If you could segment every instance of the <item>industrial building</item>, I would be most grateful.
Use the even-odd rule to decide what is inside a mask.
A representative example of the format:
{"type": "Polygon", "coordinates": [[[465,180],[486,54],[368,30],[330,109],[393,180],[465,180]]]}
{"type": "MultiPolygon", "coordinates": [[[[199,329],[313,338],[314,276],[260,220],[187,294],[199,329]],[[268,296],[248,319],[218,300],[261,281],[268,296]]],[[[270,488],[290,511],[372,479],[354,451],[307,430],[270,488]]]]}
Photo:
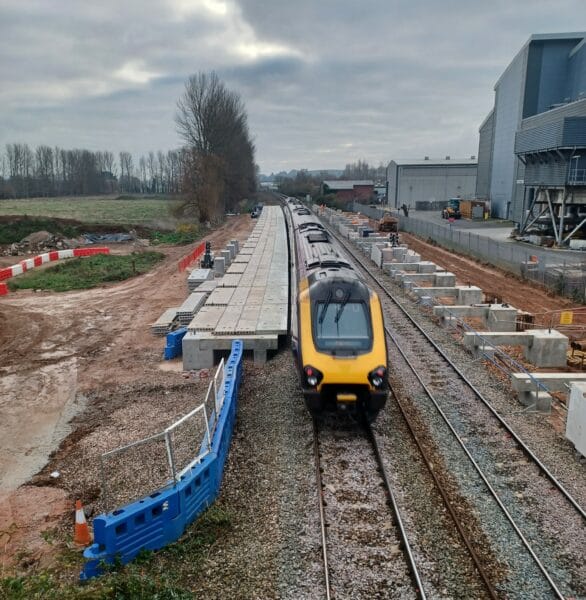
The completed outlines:
{"type": "Polygon", "coordinates": [[[475,156],[465,159],[452,159],[447,155],[445,159],[437,160],[426,157],[422,160],[392,160],[388,165],[386,173],[387,199],[387,205],[397,208],[404,204],[418,209],[437,208],[433,203],[444,202],[453,197],[471,198],[475,195],[477,171],[477,162],[475,156]]]}
{"type": "Polygon", "coordinates": [[[566,244],[586,222],[586,116],[586,33],[533,34],[495,84],[495,106],[480,127],[476,197],[490,201],[492,216],[511,219],[517,223],[521,233],[540,231],[553,237],[558,245],[566,244]]]}
{"type": "Polygon", "coordinates": [[[335,194],[336,200],[342,201],[348,203],[355,201],[361,202],[369,202],[374,199],[374,180],[324,180],[321,185],[321,195],[335,194]]]}

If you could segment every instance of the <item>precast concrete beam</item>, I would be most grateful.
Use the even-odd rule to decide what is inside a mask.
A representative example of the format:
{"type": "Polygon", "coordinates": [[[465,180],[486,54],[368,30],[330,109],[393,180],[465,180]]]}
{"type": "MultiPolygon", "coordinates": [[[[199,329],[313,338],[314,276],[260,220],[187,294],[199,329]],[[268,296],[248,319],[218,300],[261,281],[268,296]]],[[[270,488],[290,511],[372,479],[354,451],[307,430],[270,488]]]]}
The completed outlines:
{"type": "Polygon", "coordinates": [[[458,298],[458,292],[457,288],[453,287],[415,287],[412,291],[419,296],[427,295],[436,298],[447,297],[451,297],[458,298]]]}
{"type": "Polygon", "coordinates": [[[586,384],[586,373],[572,373],[566,372],[550,373],[537,373],[530,374],[524,373],[511,373],[511,386],[515,391],[520,392],[535,391],[537,386],[535,380],[537,380],[545,386],[550,391],[563,392],[567,392],[570,384],[575,383],[586,384]]]}

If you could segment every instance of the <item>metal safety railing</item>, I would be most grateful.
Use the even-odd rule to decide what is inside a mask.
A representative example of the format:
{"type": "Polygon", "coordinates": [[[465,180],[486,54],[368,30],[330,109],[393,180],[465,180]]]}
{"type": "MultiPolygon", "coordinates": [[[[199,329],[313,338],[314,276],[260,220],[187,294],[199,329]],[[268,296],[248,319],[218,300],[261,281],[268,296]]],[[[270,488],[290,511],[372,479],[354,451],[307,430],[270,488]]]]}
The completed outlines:
{"type": "Polygon", "coordinates": [[[202,461],[211,451],[211,446],[219,416],[225,400],[225,366],[223,358],[209,384],[204,402],[170,425],[163,431],[104,453],[100,457],[100,470],[102,494],[100,501],[105,512],[116,506],[120,506],[162,488],[174,485],[191,469],[202,461]]]}

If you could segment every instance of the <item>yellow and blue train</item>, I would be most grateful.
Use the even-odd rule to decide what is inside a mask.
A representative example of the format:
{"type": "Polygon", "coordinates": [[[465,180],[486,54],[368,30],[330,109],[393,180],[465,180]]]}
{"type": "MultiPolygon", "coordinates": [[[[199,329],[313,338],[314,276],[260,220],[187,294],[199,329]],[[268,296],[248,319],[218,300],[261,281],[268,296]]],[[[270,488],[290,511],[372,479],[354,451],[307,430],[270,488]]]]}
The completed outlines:
{"type": "Polygon", "coordinates": [[[296,259],[296,308],[292,312],[292,344],[305,401],[310,412],[315,415],[330,410],[363,413],[371,422],[385,405],[388,393],[387,372],[387,352],[382,310],[378,295],[369,288],[345,257],[318,219],[304,206],[289,198],[286,203],[290,211],[296,259]]]}

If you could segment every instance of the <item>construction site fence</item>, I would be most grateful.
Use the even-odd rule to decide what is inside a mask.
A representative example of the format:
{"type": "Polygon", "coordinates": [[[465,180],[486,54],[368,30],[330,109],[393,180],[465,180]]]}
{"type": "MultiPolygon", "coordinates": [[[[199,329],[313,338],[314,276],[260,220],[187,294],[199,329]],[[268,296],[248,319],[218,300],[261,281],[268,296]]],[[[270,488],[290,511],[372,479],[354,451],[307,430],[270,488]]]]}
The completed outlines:
{"type": "MultiPolygon", "coordinates": [[[[536,282],[560,295],[566,296],[578,302],[586,302],[586,258],[580,254],[562,253],[558,257],[538,247],[529,247],[513,242],[497,240],[446,224],[440,224],[425,220],[399,215],[400,231],[411,233],[425,240],[431,240],[445,248],[474,258],[511,272],[528,280],[536,282]]],[[[354,203],[353,210],[372,218],[380,218],[384,211],[379,208],[354,203]]],[[[498,293],[498,289],[489,291],[498,293]]]]}
{"type": "Polygon", "coordinates": [[[197,247],[184,257],[178,262],[178,268],[180,272],[185,270],[205,252],[205,242],[201,242],[197,247]]]}
{"type": "MultiPolygon", "coordinates": [[[[210,382],[204,403],[174,423],[162,432],[105,454],[102,458],[103,485],[107,503],[112,501],[112,479],[105,474],[119,460],[137,453],[142,457],[144,466],[141,477],[152,483],[163,477],[165,483],[154,491],[96,517],[93,521],[94,543],[84,551],[85,563],[80,578],[84,580],[101,574],[104,566],[118,560],[125,564],[131,561],[143,550],[157,550],[177,540],[185,530],[217,497],[230,444],[234,425],[238,393],[242,375],[243,342],[235,339],[227,363],[222,362],[210,382]]],[[[128,488],[133,490],[143,482],[134,481],[128,488]]]]}

